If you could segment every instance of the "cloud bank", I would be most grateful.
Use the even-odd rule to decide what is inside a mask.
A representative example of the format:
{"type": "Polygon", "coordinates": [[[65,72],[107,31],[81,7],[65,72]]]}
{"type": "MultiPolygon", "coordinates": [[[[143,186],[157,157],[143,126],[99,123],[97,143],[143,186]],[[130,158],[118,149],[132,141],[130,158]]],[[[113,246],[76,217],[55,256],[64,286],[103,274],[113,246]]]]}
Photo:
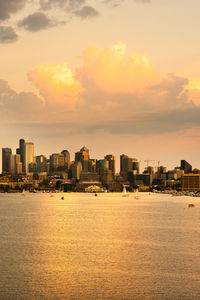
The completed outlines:
{"type": "Polygon", "coordinates": [[[86,6],[82,7],[80,10],[76,10],[74,13],[74,14],[82,19],[89,19],[94,18],[100,16],[99,12],[97,10],[90,6],[86,6]]]}
{"type": "Polygon", "coordinates": [[[3,44],[12,43],[16,41],[17,41],[18,37],[18,36],[15,31],[11,26],[0,26],[0,44],[3,44]]]}
{"type": "Polygon", "coordinates": [[[27,1],[28,0],[0,0],[0,21],[3,21],[10,18],[11,15],[22,9],[25,5],[27,1]]]}
{"type": "Polygon", "coordinates": [[[47,17],[44,13],[40,12],[36,12],[36,13],[31,14],[23,19],[18,24],[19,27],[31,32],[35,32],[49,28],[55,26],[55,25],[50,18],[47,17]]]}
{"type": "Polygon", "coordinates": [[[85,132],[97,133],[103,131],[112,134],[124,134],[147,135],[174,132],[200,126],[200,94],[196,95],[196,99],[192,98],[195,91],[189,79],[170,74],[164,77],[157,73],[146,56],[135,54],[127,56],[126,44],[120,42],[104,50],[96,45],[89,46],[83,53],[83,64],[74,71],[65,63],[54,65],[41,65],[37,68],[29,71],[28,77],[38,90],[39,97],[32,93],[22,93],[18,94],[9,87],[5,82],[1,80],[0,93],[0,103],[2,116],[6,115],[15,122],[19,123],[19,116],[23,114],[23,120],[32,124],[52,124],[52,128],[69,127],[78,133],[85,132]]]}
{"type": "Polygon", "coordinates": [[[39,97],[33,93],[29,93],[25,92],[18,93],[13,90],[5,80],[0,80],[0,115],[1,123],[6,123],[9,121],[11,123],[17,123],[22,121],[23,120],[24,122],[31,121],[36,119],[36,115],[40,114],[40,118],[42,117],[44,109],[44,104],[40,97],[39,97]]]}
{"type": "MultiPolygon", "coordinates": [[[[15,32],[15,30],[20,29],[35,33],[44,30],[48,29],[52,27],[63,25],[70,21],[74,18],[78,18],[82,20],[90,20],[98,17],[102,14],[95,8],[102,4],[106,5],[117,6],[128,0],[104,0],[106,1],[98,0],[93,2],[91,7],[91,2],[88,0],[38,0],[34,1],[24,0],[0,0],[0,22],[8,21],[9,20],[11,24],[6,24],[8,28],[1,28],[1,36],[0,43],[9,43],[17,41],[18,37],[18,33],[15,32]],[[20,17],[21,19],[17,22],[12,20],[12,15],[16,14],[20,11],[20,17]],[[26,7],[28,7],[30,11],[33,7],[33,13],[26,15],[26,10],[22,10],[26,7]],[[14,29],[17,23],[18,28],[14,29]],[[5,33],[2,33],[4,29],[5,33]]],[[[151,0],[134,0],[133,2],[149,3],[151,0]]]]}

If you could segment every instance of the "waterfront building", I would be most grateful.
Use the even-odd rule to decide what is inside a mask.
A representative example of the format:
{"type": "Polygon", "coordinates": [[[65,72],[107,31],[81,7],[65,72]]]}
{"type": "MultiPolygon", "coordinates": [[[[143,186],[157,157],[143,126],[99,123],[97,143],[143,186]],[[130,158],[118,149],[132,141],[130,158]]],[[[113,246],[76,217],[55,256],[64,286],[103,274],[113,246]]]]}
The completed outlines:
{"type": "Polygon", "coordinates": [[[196,174],[190,173],[191,174],[186,174],[182,175],[181,179],[182,189],[182,190],[189,191],[195,191],[200,190],[200,174],[196,174]]]}
{"type": "Polygon", "coordinates": [[[181,160],[181,170],[184,170],[184,173],[192,173],[192,166],[185,160],[181,160]]]}
{"type": "Polygon", "coordinates": [[[184,170],[180,170],[182,169],[176,167],[175,169],[170,171],[170,169],[167,173],[167,178],[168,180],[175,179],[175,180],[180,179],[183,174],[184,174],[184,170]]]}
{"type": "Polygon", "coordinates": [[[167,180],[167,168],[163,166],[160,166],[160,168],[159,166],[155,175],[157,176],[155,176],[156,180],[156,181],[160,182],[159,181],[161,182],[163,180],[167,180]]]}
{"type": "Polygon", "coordinates": [[[2,173],[9,173],[10,169],[10,156],[12,155],[12,151],[11,148],[2,148],[2,173]]]}
{"type": "Polygon", "coordinates": [[[194,170],[193,168],[193,173],[196,174],[200,174],[200,170],[196,168],[194,170]]]}
{"type": "Polygon", "coordinates": [[[148,186],[152,185],[152,175],[150,174],[135,174],[134,171],[130,171],[129,173],[128,171],[128,180],[132,186],[148,186]]]}
{"type": "Polygon", "coordinates": [[[82,172],[81,170],[80,177],[80,181],[83,182],[94,182],[98,181],[98,182],[100,181],[100,177],[98,173],[94,172],[87,172],[83,170],[82,172]]]}

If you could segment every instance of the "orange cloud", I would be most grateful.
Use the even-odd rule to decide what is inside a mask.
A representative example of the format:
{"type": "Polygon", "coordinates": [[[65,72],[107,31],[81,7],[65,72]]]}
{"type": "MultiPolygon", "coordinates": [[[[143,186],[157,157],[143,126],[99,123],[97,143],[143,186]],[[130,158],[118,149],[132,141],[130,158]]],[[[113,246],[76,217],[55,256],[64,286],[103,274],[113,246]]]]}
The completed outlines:
{"type": "Polygon", "coordinates": [[[46,64],[40,65],[38,69],[32,70],[28,73],[29,80],[33,81],[35,85],[39,88],[41,95],[46,99],[48,104],[63,105],[73,107],[81,101],[80,94],[83,90],[81,83],[76,80],[71,69],[69,69],[66,63],[55,65],[48,65],[46,64]]]}
{"type": "Polygon", "coordinates": [[[184,88],[188,91],[188,100],[189,102],[193,102],[196,106],[200,106],[200,78],[190,78],[189,81],[188,85],[184,88]]]}
{"type": "Polygon", "coordinates": [[[139,93],[150,86],[160,83],[162,79],[156,71],[154,70],[146,56],[138,55],[135,54],[129,57],[127,55],[126,46],[123,42],[119,42],[108,49],[102,49],[95,45],[89,46],[85,51],[83,55],[84,64],[79,73],[82,79],[87,78],[90,85],[92,81],[96,87],[111,93],[139,93]]]}
{"type": "MultiPolygon", "coordinates": [[[[150,112],[170,110],[186,108],[190,105],[200,105],[200,80],[197,82],[188,82],[187,78],[179,77],[172,74],[163,77],[156,72],[146,56],[135,54],[128,56],[125,43],[119,42],[105,50],[95,45],[90,46],[83,52],[83,65],[73,73],[66,63],[54,65],[41,65],[38,69],[30,71],[28,75],[30,80],[39,88],[40,94],[46,101],[48,107],[53,106],[53,110],[56,114],[60,107],[65,107],[65,111],[72,109],[78,120],[85,118],[86,123],[89,119],[94,121],[101,120],[106,120],[121,118],[127,119],[132,117],[133,112],[139,114],[144,111],[150,112]]],[[[67,119],[72,118],[72,115],[68,115],[67,119]]],[[[66,119],[64,113],[62,118],[66,119]]]]}

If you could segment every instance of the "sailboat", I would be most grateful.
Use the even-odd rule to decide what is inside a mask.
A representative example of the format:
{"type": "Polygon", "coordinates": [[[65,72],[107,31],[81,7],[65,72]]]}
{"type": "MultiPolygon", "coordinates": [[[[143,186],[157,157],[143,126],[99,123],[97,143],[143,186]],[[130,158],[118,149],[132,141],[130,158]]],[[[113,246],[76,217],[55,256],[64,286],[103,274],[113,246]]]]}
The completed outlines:
{"type": "Polygon", "coordinates": [[[126,187],[124,186],[122,194],[122,197],[126,197],[129,196],[129,195],[126,190],[126,187]]]}
{"type": "Polygon", "coordinates": [[[138,199],[139,199],[138,190],[138,188],[135,193],[135,197],[133,198],[138,199]]]}

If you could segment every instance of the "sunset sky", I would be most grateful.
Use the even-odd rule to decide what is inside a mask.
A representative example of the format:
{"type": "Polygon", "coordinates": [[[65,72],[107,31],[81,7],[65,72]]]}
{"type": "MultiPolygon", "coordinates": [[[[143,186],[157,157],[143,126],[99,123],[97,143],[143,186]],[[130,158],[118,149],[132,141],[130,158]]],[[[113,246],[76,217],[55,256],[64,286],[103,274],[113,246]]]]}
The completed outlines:
{"type": "Polygon", "coordinates": [[[85,144],[90,150],[91,158],[102,158],[107,154],[114,153],[119,161],[119,154],[123,153],[140,160],[152,159],[151,165],[156,166],[158,161],[170,168],[180,165],[180,159],[186,159],[195,167],[200,168],[200,41],[199,36],[200,20],[199,16],[200,0],[62,0],[0,0],[0,147],[11,147],[14,151],[18,144],[18,138],[32,139],[35,144],[35,155],[42,154],[46,155],[68,149],[73,159],[75,153],[85,144]]]}

